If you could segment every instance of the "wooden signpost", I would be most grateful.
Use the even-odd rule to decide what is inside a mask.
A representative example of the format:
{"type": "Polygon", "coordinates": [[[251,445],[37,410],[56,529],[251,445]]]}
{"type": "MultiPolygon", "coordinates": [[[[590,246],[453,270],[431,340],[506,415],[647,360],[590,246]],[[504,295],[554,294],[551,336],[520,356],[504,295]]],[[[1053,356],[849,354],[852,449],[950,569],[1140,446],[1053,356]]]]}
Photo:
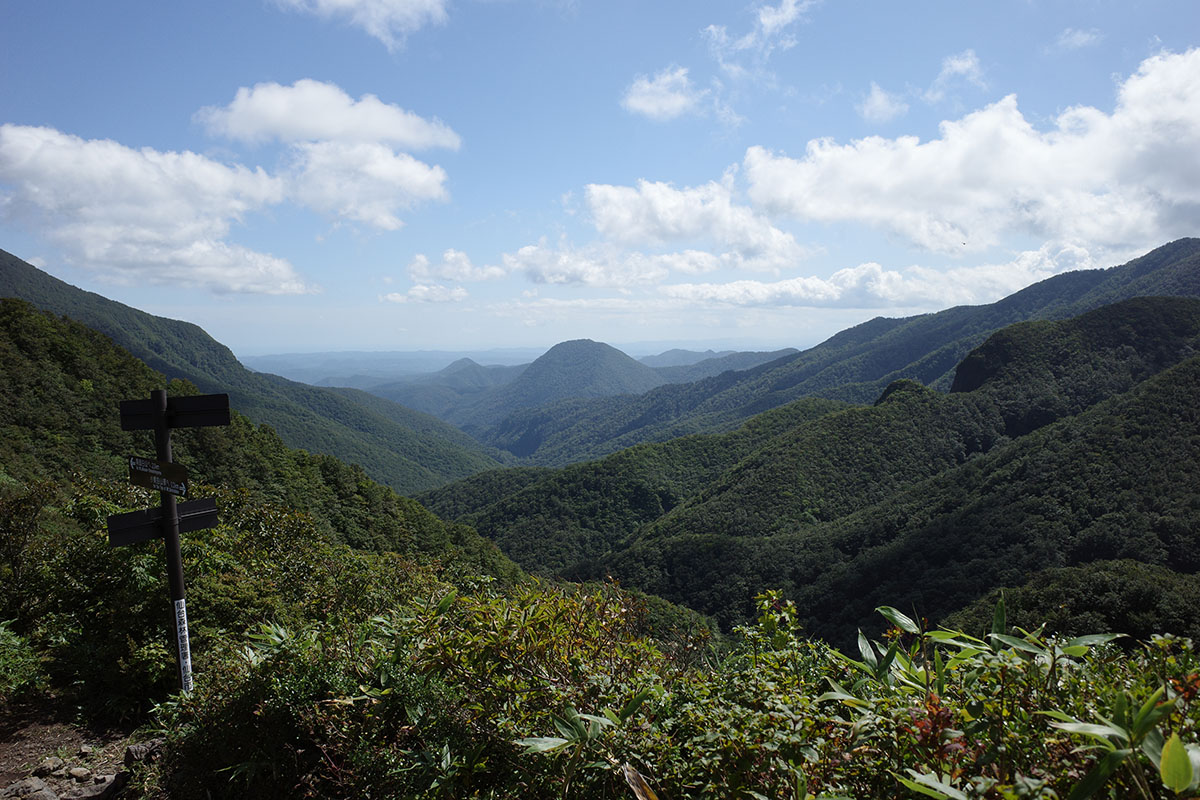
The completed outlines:
{"type": "Polygon", "coordinates": [[[155,431],[156,459],[129,457],[130,483],[160,491],[160,508],[109,516],[107,520],[110,546],[121,546],[156,538],[165,539],[169,589],[174,613],[181,690],[192,691],[191,659],[188,636],[185,588],[180,547],[180,534],[215,526],[217,522],[216,503],[209,498],[177,504],[177,497],[187,495],[188,479],[186,468],[172,462],[170,434],[172,428],[218,426],[229,425],[231,418],[228,395],[222,394],[168,398],[165,390],[153,390],[149,400],[123,401],[120,406],[120,422],[123,430],[151,430],[155,431]]]}

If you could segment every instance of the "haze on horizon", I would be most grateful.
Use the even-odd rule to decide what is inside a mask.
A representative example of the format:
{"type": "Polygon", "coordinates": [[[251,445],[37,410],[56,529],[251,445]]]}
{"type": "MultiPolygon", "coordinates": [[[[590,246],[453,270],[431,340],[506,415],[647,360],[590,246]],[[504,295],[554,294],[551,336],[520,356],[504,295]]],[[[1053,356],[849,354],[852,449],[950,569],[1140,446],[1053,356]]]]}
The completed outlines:
{"type": "Polygon", "coordinates": [[[0,246],[76,285],[158,315],[194,321],[241,356],[296,352],[536,349],[582,337],[640,351],[805,348],[863,320],[990,302],[1067,269],[1116,266],[1167,241],[1200,233],[1200,5],[1184,0],[1142,5],[1083,2],[908,7],[793,0],[749,4],[446,0],[221,0],[205,6],[12,5],[0,39],[0,246]]]}

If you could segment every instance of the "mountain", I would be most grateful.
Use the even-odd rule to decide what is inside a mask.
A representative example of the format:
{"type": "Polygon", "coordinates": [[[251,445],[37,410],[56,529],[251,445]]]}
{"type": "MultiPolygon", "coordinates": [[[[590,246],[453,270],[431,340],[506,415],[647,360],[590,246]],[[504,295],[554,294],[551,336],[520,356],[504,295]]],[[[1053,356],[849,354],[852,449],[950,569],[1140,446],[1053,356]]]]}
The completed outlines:
{"type": "Polygon", "coordinates": [[[103,333],[164,376],[188,380],[204,392],[228,392],[233,407],[259,423],[270,424],[289,445],[336,456],[344,461],[360,464],[371,476],[403,493],[411,493],[502,464],[494,454],[458,430],[429,415],[406,409],[365,394],[320,388],[245,369],[228,348],[213,339],[195,324],[157,317],[71,286],[0,250],[0,296],[21,298],[56,314],[65,315],[103,333]]]}
{"type": "Polygon", "coordinates": [[[714,355],[705,359],[687,364],[659,365],[650,364],[646,359],[641,359],[643,363],[653,366],[660,376],[668,383],[689,383],[729,371],[744,370],[791,355],[796,355],[799,351],[793,348],[785,348],[774,351],[742,352],[728,352],[714,355]]]}
{"type": "Polygon", "coordinates": [[[448,413],[447,418],[470,433],[501,419],[516,410],[541,406],[566,398],[590,398],[643,393],[665,382],[653,369],[606,344],[583,339],[557,344],[530,364],[514,380],[487,393],[477,401],[448,413]]]}
{"type": "Polygon", "coordinates": [[[455,408],[476,400],[487,391],[515,380],[527,368],[527,364],[508,366],[483,366],[468,358],[460,358],[435,373],[425,373],[367,387],[371,393],[402,405],[443,418],[455,408]]]}
{"type": "Polygon", "coordinates": [[[1200,296],[1200,239],[1178,239],[1120,267],[1062,273],[993,303],[979,306],[963,306],[903,319],[876,318],[841,332],[814,348],[741,372],[714,376],[689,384],[667,384],[638,397],[584,401],[575,400],[517,412],[476,432],[476,438],[539,464],[554,466],[593,458],[642,442],[661,441],[687,433],[729,431],[749,417],[807,395],[816,395],[869,404],[892,382],[905,377],[936,388],[948,389],[959,361],[995,331],[1013,323],[1035,319],[1062,319],[1127,298],[1146,295],[1200,296]]]}
{"type": "Polygon", "coordinates": [[[710,349],[704,352],[687,350],[675,348],[656,355],[645,356],[638,359],[641,363],[654,368],[689,366],[707,360],[733,355],[735,351],[723,351],[719,353],[710,349]]]}
{"type": "MultiPolygon", "coordinates": [[[[118,405],[123,398],[145,396],[153,389],[166,387],[167,379],[100,334],[71,319],[59,318],[18,299],[0,299],[0,472],[0,487],[47,484],[62,492],[73,483],[125,482],[128,456],[154,454],[153,438],[148,432],[122,432],[118,405]]],[[[466,526],[445,524],[416,503],[369,479],[359,467],[349,466],[332,457],[288,448],[271,427],[255,426],[235,409],[228,427],[174,430],[172,434],[174,460],[188,468],[192,482],[220,487],[309,514],[316,531],[327,541],[348,544],[357,548],[454,562],[508,578],[516,578],[520,571],[491,545],[466,526]]],[[[196,387],[175,380],[169,394],[194,394],[196,387]]],[[[103,513],[96,524],[103,527],[103,513]]]]}
{"type": "Polygon", "coordinates": [[[598,460],[547,472],[489,473],[419,496],[430,509],[474,526],[527,569],[577,578],[615,576],[622,582],[736,624],[748,618],[759,590],[779,586],[805,610],[811,630],[841,643],[872,615],[875,605],[903,600],[934,620],[968,605],[998,586],[1021,586],[1043,569],[1130,557],[1186,573],[1200,567],[1185,555],[1200,527],[1200,508],[1194,502],[1200,444],[1195,407],[1200,388],[1200,299],[1159,297],[1128,300],[1064,320],[1024,322],[998,331],[959,363],[948,395],[907,379],[892,383],[872,406],[854,407],[809,397],[756,416],[735,433],[699,435],[630,448],[598,460]],[[1125,519],[1134,520],[1128,544],[1118,534],[1125,519]],[[1130,482],[1130,469],[1143,470],[1154,480],[1130,482]],[[1066,488],[1055,487],[1054,475],[1062,473],[1066,488]]]}

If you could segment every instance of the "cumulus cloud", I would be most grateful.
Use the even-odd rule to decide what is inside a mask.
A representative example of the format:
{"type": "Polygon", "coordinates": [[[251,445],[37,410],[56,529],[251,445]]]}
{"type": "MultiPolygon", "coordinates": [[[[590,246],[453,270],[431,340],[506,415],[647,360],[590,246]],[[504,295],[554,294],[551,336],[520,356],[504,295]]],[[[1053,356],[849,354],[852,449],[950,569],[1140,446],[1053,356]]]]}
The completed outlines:
{"type": "Polygon", "coordinates": [[[272,140],[295,142],[327,140],[333,141],[386,143],[405,149],[425,149],[435,147],[457,149],[461,142],[459,135],[439,120],[427,120],[398,106],[385,103],[370,93],[356,100],[335,84],[302,78],[289,87],[274,83],[259,83],[252,88],[240,87],[231,103],[223,107],[210,106],[197,111],[196,118],[212,134],[251,143],[272,140]]]}
{"type": "Polygon", "coordinates": [[[1056,38],[1055,45],[1056,49],[1065,51],[1081,49],[1099,44],[1103,39],[1103,35],[1095,28],[1084,30],[1072,28],[1067,28],[1056,38]]]}
{"type": "Polygon", "coordinates": [[[191,152],[160,152],[150,148],[134,149],[109,140],[86,140],[48,128],[4,124],[0,130],[0,213],[44,234],[60,245],[77,266],[96,270],[121,283],[165,284],[206,288],[217,292],[296,293],[311,291],[288,261],[226,242],[231,226],[252,212],[284,201],[285,183],[259,169],[225,165],[191,152]]]}
{"type": "Polygon", "coordinates": [[[439,24],[445,22],[447,0],[276,0],[279,6],[288,9],[307,13],[327,19],[339,19],[362,29],[385,45],[390,51],[402,45],[406,36],[429,24],[439,24]]]}
{"type": "Polygon", "coordinates": [[[506,253],[501,257],[508,272],[522,273],[534,283],[627,289],[632,286],[656,283],[667,277],[671,265],[669,259],[637,253],[630,254],[606,244],[600,243],[581,248],[575,248],[564,241],[553,247],[543,238],[538,243],[520,248],[516,253],[506,253]]]}
{"type": "Polygon", "coordinates": [[[873,262],[839,270],[826,278],[811,276],[768,282],[745,280],[726,283],[678,284],[659,287],[661,293],[674,299],[702,305],[755,307],[926,308],[941,308],[953,305],[993,302],[1031,284],[1067,270],[1095,267],[1095,261],[1086,249],[1072,245],[1048,243],[1038,250],[1024,252],[1008,263],[940,270],[917,266],[891,271],[873,262]]]}
{"type": "Polygon", "coordinates": [[[335,217],[357,221],[384,230],[397,230],[405,224],[396,214],[420,201],[443,200],[448,196],[444,186],[446,175],[441,167],[428,165],[405,153],[396,153],[385,145],[370,143],[316,142],[297,144],[289,182],[292,196],[298,201],[315,210],[335,217]]]}
{"type": "Polygon", "coordinates": [[[978,57],[971,48],[961,53],[948,56],[944,59],[939,73],[930,87],[922,95],[928,103],[938,103],[944,99],[948,90],[955,86],[965,83],[981,88],[985,87],[982,70],[978,57]]]}
{"type": "Polygon", "coordinates": [[[870,91],[862,103],[857,106],[858,113],[867,121],[875,123],[882,123],[890,121],[906,114],[909,107],[898,95],[887,92],[872,80],[870,91]]]}
{"type": "Polygon", "coordinates": [[[211,133],[246,142],[280,141],[288,145],[288,172],[285,176],[291,197],[320,213],[386,230],[396,230],[404,225],[397,213],[421,201],[446,200],[446,172],[439,166],[432,166],[394,148],[424,149],[432,147],[459,148],[459,135],[438,120],[430,121],[369,94],[356,100],[334,84],[305,79],[288,86],[268,82],[240,89],[228,106],[203,108],[195,116],[211,133]]]}
{"type": "Polygon", "coordinates": [[[435,284],[420,284],[411,288],[405,293],[391,293],[384,295],[381,299],[386,302],[401,303],[415,302],[420,303],[445,303],[462,301],[468,297],[468,292],[462,287],[451,287],[435,284]]]}
{"type": "Polygon", "coordinates": [[[719,250],[729,250],[719,260],[736,267],[772,271],[789,267],[809,254],[790,234],[780,230],[751,208],[734,204],[732,194],[732,180],[728,177],[721,182],[710,182],[702,186],[678,189],[667,183],[640,180],[636,187],[593,184],[586,187],[587,203],[596,229],[610,241],[629,246],[658,245],[699,240],[712,241],[719,250]]]}
{"type": "Polygon", "coordinates": [[[409,276],[414,282],[424,284],[433,283],[439,280],[446,280],[462,282],[476,282],[506,277],[508,271],[498,266],[474,266],[466,253],[453,249],[447,249],[443,254],[440,262],[436,264],[431,263],[428,257],[423,254],[417,254],[408,266],[409,276]]]}
{"type": "Polygon", "coordinates": [[[1022,114],[1013,95],[957,120],[942,122],[939,138],[924,142],[914,137],[870,137],[841,145],[830,139],[809,141],[803,158],[791,158],[757,146],[749,148],[743,162],[751,199],[763,208],[808,220],[864,222],[892,231],[923,247],[947,253],[995,245],[1006,234],[1032,235],[1045,240],[1083,242],[1128,251],[1182,235],[1194,235],[1200,206],[1200,48],[1181,54],[1165,53],[1148,59],[1120,87],[1115,109],[1110,115],[1091,107],[1074,107],[1060,114],[1053,129],[1039,132],[1022,114]]]}
{"type": "Polygon", "coordinates": [[[700,100],[707,92],[695,89],[688,77],[687,67],[673,66],[660,71],[652,78],[638,76],[627,90],[620,104],[629,111],[660,121],[670,120],[695,110],[700,100]]]}

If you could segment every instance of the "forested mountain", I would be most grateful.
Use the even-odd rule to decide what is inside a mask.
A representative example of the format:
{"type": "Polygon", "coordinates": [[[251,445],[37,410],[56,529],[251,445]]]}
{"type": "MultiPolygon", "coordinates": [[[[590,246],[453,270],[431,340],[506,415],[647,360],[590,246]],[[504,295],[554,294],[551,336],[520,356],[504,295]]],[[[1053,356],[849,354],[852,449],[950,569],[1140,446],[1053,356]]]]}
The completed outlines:
{"type": "Polygon", "coordinates": [[[546,405],[565,398],[586,398],[633,394],[640,394],[665,382],[655,370],[642,364],[613,347],[589,340],[575,340],[557,344],[526,367],[514,380],[486,393],[477,400],[447,413],[446,418],[469,432],[477,430],[502,418],[516,410],[546,405]]]}
{"type": "Polygon", "coordinates": [[[636,398],[563,401],[554,405],[518,412],[477,433],[479,439],[539,464],[554,466],[594,458],[640,442],[661,441],[687,433],[728,431],[749,417],[809,394],[870,403],[894,380],[908,378],[939,388],[948,389],[958,362],[993,332],[1012,323],[1035,319],[1062,319],[1126,298],[1148,295],[1200,296],[1200,239],[1180,239],[1119,267],[1065,273],[1038,283],[995,303],[979,306],[964,306],[904,319],[877,318],[841,332],[814,348],[744,372],[715,376],[691,384],[662,386],[636,398]]]}
{"type": "MultiPolygon", "coordinates": [[[[109,338],[76,322],[57,318],[22,301],[0,298],[0,480],[0,484],[46,482],[63,487],[78,479],[89,481],[125,480],[128,455],[154,456],[153,434],[120,430],[119,401],[147,397],[152,389],[166,387],[167,379],[112,343],[109,338]]],[[[318,532],[330,542],[341,542],[363,549],[466,560],[476,568],[512,577],[518,571],[491,545],[466,526],[445,524],[415,502],[370,479],[360,467],[346,465],[334,457],[288,448],[270,426],[254,426],[234,405],[233,422],[229,427],[175,430],[172,435],[175,460],[188,468],[193,482],[243,490],[264,501],[310,514],[318,532]]],[[[195,394],[197,389],[183,381],[172,382],[169,394],[195,394]]]]}
{"type": "Polygon", "coordinates": [[[403,493],[411,493],[499,465],[498,453],[487,450],[462,432],[434,418],[361,393],[334,391],[246,370],[228,349],[193,324],[154,316],[63,283],[6,252],[0,250],[0,296],[21,298],[56,314],[65,315],[107,335],[124,348],[167,377],[186,379],[205,392],[228,392],[235,407],[256,422],[270,424],[289,445],[334,455],[345,461],[359,464],[374,478],[403,493]]]}
{"type": "Polygon", "coordinates": [[[841,641],[886,597],[914,604],[932,619],[959,609],[998,585],[1020,586],[1042,568],[1129,557],[1191,573],[1178,544],[1153,544],[1158,535],[1177,538],[1200,521],[1195,499],[1200,442],[1194,374],[1200,374],[1200,299],[1136,298],[1065,320],[1021,323],[998,332],[960,363],[949,395],[910,381],[896,381],[873,406],[837,410],[805,400],[754,418],[752,425],[731,435],[691,437],[628,449],[596,462],[514,480],[509,497],[473,507],[447,504],[452,496],[474,496],[471,480],[422,497],[431,508],[469,521],[527,567],[580,577],[613,574],[624,582],[733,622],[745,618],[760,587],[778,585],[800,600],[812,628],[841,641]],[[1091,483],[1088,498],[1057,493],[1052,477],[1124,470],[1162,451],[1154,482],[1133,484],[1115,474],[1091,483]],[[1117,529],[1114,514],[1141,514],[1130,537],[1141,544],[1117,547],[1111,540],[1093,552],[1086,543],[1117,529]],[[1035,520],[1052,519],[1059,539],[1028,545],[1035,520]],[[1040,465],[1051,452],[1061,455],[1052,470],[1040,465]],[[861,576],[877,568],[880,590],[861,576]],[[898,557],[910,560],[904,570],[891,569],[898,557]],[[1040,484],[1031,484],[1034,462],[1040,484]]]}

